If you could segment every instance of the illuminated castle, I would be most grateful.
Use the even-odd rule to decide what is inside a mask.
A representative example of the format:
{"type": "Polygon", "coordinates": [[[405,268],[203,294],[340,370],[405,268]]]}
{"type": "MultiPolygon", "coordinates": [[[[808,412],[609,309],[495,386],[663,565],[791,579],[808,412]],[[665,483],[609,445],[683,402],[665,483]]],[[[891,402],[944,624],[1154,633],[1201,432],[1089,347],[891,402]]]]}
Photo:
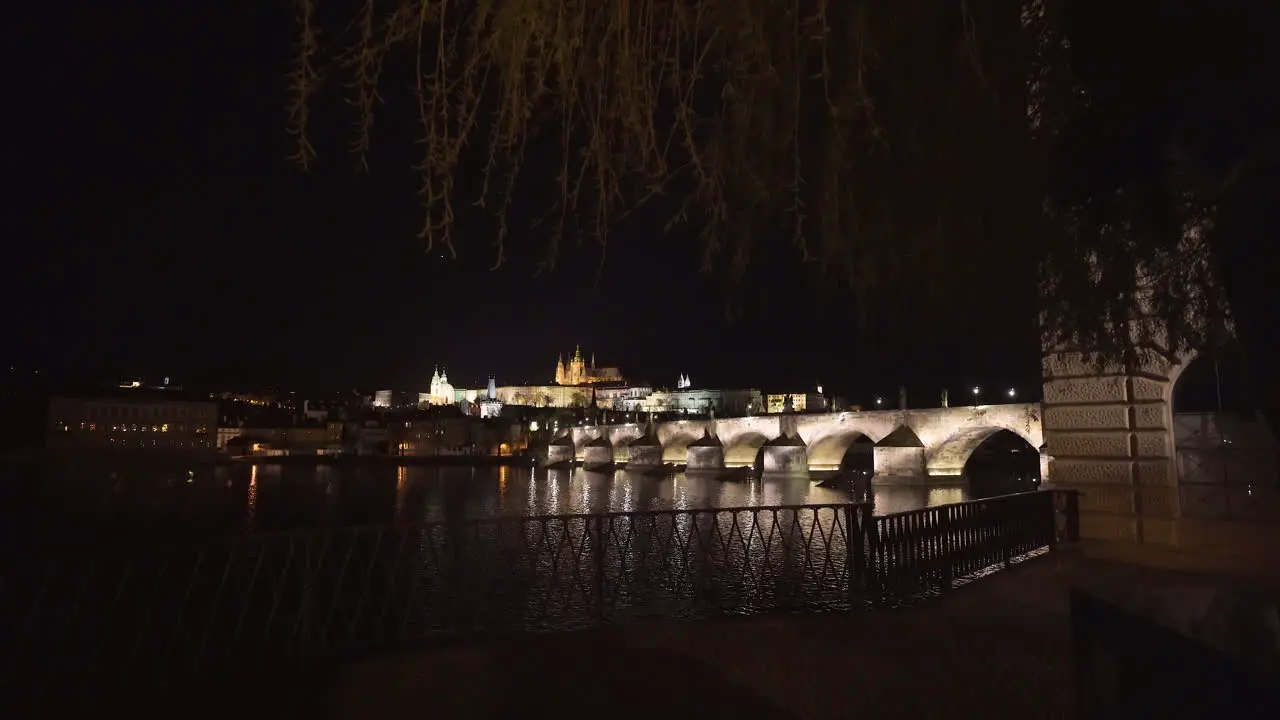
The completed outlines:
{"type": "Polygon", "coordinates": [[[586,363],[579,348],[575,347],[575,351],[566,365],[562,355],[558,359],[555,372],[555,384],[565,386],[578,386],[602,383],[621,383],[625,381],[618,367],[597,367],[593,353],[590,364],[586,363]]]}

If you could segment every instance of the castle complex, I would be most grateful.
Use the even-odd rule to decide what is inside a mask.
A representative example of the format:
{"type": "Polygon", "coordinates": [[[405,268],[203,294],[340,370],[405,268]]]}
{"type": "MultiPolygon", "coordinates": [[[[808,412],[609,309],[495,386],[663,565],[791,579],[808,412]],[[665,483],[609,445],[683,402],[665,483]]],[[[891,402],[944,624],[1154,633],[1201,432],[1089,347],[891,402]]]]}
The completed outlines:
{"type": "Polygon", "coordinates": [[[579,386],[599,384],[621,384],[625,382],[619,367],[597,367],[593,353],[589,366],[584,360],[579,348],[576,348],[567,365],[562,356],[558,359],[555,372],[554,383],[561,386],[579,386]]]}
{"type": "MultiPolygon", "coordinates": [[[[646,383],[628,383],[619,367],[597,367],[594,355],[587,362],[578,347],[566,362],[563,354],[558,358],[553,383],[540,385],[498,386],[492,375],[484,389],[465,389],[456,387],[448,380],[448,375],[437,366],[431,377],[428,391],[416,393],[416,404],[421,407],[432,406],[461,405],[465,411],[488,417],[500,415],[504,406],[586,408],[593,404],[602,409],[626,412],[711,413],[721,417],[765,413],[766,406],[759,390],[695,389],[687,373],[680,373],[674,390],[657,389],[646,383]]],[[[379,391],[373,403],[377,407],[395,407],[391,391],[379,391]]]]}

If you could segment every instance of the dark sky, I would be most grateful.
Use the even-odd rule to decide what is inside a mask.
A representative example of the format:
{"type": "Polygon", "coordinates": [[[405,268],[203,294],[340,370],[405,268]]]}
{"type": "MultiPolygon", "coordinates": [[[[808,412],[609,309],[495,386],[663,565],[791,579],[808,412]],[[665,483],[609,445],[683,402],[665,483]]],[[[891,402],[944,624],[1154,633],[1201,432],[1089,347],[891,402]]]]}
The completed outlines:
{"type": "Polygon", "coordinates": [[[31,48],[31,70],[17,79],[8,112],[23,131],[10,135],[11,167],[22,188],[10,194],[8,287],[20,341],[10,363],[179,378],[241,387],[330,388],[361,386],[424,388],[435,363],[446,365],[455,384],[470,385],[494,372],[502,383],[549,382],[557,353],[579,345],[635,378],[670,385],[682,371],[699,384],[789,389],[821,382],[855,401],[907,385],[913,396],[936,397],[940,387],[1018,385],[1035,394],[1039,364],[1030,327],[1014,329],[978,316],[965,328],[897,328],[892,337],[858,331],[851,301],[821,294],[790,257],[767,258],[736,322],[727,320],[716,279],[699,274],[695,239],[637,226],[620,230],[596,285],[597,250],[591,245],[570,252],[554,275],[535,279],[527,262],[489,273],[491,230],[481,225],[459,227],[467,254],[457,263],[426,254],[416,232],[419,222],[406,121],[384,114],[372,176],[357,178],[340,142],[348,115],[330,114],[319,170],[303,175],[287,163],[284,79],[292,33],[284,2],[149,3],[145,12],[108,4],[86,14],[24,26],[16,46],[31,48]]]}

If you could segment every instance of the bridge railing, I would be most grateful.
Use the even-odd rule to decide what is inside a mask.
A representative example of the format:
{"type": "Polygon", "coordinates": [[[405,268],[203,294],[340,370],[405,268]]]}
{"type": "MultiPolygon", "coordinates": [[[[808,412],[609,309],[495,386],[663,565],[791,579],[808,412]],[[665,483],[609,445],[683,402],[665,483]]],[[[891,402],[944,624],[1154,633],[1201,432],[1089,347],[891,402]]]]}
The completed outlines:
{"type": "Polygon", "coordinates": [[[0,610],[16,633],[0,661],[0,692],[25,694],[35,702],[84,699],[122,693],[129,697],[204,677],[253,677],[278,672],[324,657],[403,647],[450,637],[568,629],[645,617],[687,618],[777,611],[841,610],[937,591],[955,580],[1056,542],[1054,494],[1043,491],[879,517],[865,504],[783,506],[505,518],[248,535],[189,545],[26,558],[2,581],[0,610]]]}

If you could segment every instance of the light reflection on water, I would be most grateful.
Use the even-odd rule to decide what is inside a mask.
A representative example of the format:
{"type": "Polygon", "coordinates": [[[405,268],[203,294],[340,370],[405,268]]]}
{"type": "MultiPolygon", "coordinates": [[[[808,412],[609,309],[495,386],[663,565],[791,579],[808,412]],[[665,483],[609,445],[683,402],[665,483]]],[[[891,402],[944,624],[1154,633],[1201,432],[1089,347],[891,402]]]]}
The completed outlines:
{"type": "MultiPolygon", "coordinates": [[[[121,531],[149,533],[158,530],[216,534],[336,525],[360,525],[467,518],[783,505],[844,503],[860,499],[848,484],[826,488],[810,477],[719,478],[702,474],[657,476],[623,471],[611,473],[520,467],[421,467],[374,463],[340,466],[235,464],[197,468],[192,483],[174,483],[164,470],[143,467],[117,471],[119,484],[81,469],[72,477],[47,477],[44,485],[53,489],[36,499],[31,525],[50,528],[84,527],[86,532],[121,531]]],[[[968,486],[946,483],[906,485],[878,479],[870,490],[877,514],[885,514],[962,501],[972,496],[968,486]]]]}

